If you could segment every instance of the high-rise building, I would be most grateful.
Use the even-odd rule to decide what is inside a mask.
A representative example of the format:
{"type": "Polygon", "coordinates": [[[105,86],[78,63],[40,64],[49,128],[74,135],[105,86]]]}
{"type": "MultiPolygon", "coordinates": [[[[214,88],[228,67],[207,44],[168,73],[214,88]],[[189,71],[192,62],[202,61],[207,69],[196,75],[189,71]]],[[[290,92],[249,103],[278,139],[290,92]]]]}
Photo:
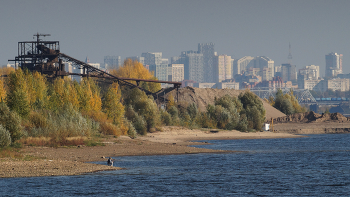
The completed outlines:
{"type": "Polygon", "coordinates": [[[331,53],[329,53],[329,54],[325,56],[326,64],[325,76],[329,78],[330,77],[334,77],[338,75],[338,74],[342,74],[342,62],[343,54],[331,53]]]}
{"type": "Polygon", "coordinates": [[[294,65],[292,65],[288,63],[286,64],[282,64],[281,67],[281,73],[282,77],[281,75],[283,81],[295,81],[296,83],[296,66],[294,65]]]}
{"type": "Polygon", "coordinates": [[[104,65],[105,69],[111,70],[112,69],[118,69],[122,64],[121,60],[121,56],[104,56],[104,65]]]}
{"type": "Polygon", "coordinates": [[[144,57],[144,64],[147,65],[160,65],[162,61],[162,52],[144,52],[146,53],[142,53],[141,57],[144,57]]]}
{"type": "Polygon", "coordinates": [[[304,67],[306,68],[299,69],[297,78],[298,84],[298,88],[300,89],[304,89],[312,87],[312,84],[315,82],[304,82],[308,80],[312,80],[314,81],[319,79],[319,66],[311,65],[307,66],[304,67]]]}
{"type": "Polygon", "coordinates": [[[163,81],[167,81],[168,79],[168,64],[161,64],[159,65],[149,65],[149,71],[154,72],[154,76],[158,78],[158,80],[163,81]]]}
{"type": "Polygon", "coordinates": [[[298,76],[298,80],[301,79],[306,79],[304,80],[313,79],[318,79],[319,77],[319,66],[313,65],[308,65],[310,66],[305,66],[305,68],[301,69],[299,69],[298,76]]]}
{"type": "Polygon", "coordinates": [[[178,61],[180,64],[184,64],[184,76],[185,80],[190,80],[194,81],[198,83],[201,83],[205,81],[204,74],[203,58],[203,54],[199,53],[196,51],[184,51],[186,52],[182,52],[181,57],[178,61]]]}
{"type": "Polygon", "coordinates": [[[203,62],[204,74],[204,78],[205,82],[215,82],[215,75],[212,75],[213,72],[215,72],[214,62],[213,59],[215,55],[214,46],[216,45],[213,43],[199,43],[198,46],[198,53],[203,54],[203,62]]]}
{"type": "Polygon", "coordinates": [[[217,55],[219,56],[214,56],[213,60],[213,64],[214,70],[209,74],[213,75],[212,78],[213,78],[215,83],[220,82],[221,82],[228,79],[232,79],[232,72],[231,67],[232,69],[231,62],[231,56],[223,55],[217,55]]]}

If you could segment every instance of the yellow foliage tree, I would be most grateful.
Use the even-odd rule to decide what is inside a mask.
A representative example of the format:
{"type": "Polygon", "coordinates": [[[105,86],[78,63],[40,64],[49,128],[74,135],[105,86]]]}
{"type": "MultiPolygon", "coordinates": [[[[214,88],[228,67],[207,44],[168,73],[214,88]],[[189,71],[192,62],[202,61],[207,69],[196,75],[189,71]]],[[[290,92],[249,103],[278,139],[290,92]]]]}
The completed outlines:
{"type": "Polygon", "coordinates": [[[36,90],[34,81],[34,77],[33,77],[32,73],[29,72],[29,70],[24,70],[24,76],[26,83],[27,89],[26,87],[27,93],[27,94],[30,106],[32,107],[34,104],[36,100],[36,90]]]}
{"type": "Polygon", "coordinates": [[[80,103],[77,91],[75,87],[75,84],[71,82],[69,84],[68,82],[66,86],[67,88],[69,93],[69,97],[68,99],[69,101],[72,105],[74,109],[79,110],[80,108],[80,103]]]}
{"type": "Polygon", "coordinates": [[[30,103],[28,95],[27,85],[24,73],[21,69],[17,69],[15,72],[11,72],[8,76],[8,91],[6,96],[6,100],[7,104],[11,110],[15,111],[22,117],[27,117],[30,111],[30,103]]]}
{"type": "Polygon", "coordinates": [[[90,102],[91,106],[91,110],[94,111],[101,111],[102,107],[102,103],[100,95],[100,89],[93,79],[89,78],[88,80],[88,84],[89,83],[92,95],[90,102]]]}
{"type": "MultiPolygon", "coordinates": [[[[128,78],[146,79],[149,80],[157,80],[153,73],[149,72],[142,64],[136,60],[135,60],[128,59],[124,61],[124,65],[120,67],[116,70],[112,70],[111,73],[112,74],[119,77],[128,78]]],[[[152,92],[155,92],[161,89],[160,83],[153,83],[149,82],[145,83],[146,82],[141,82],[141,86],[146,89],[152,92]]],[[[136,82],[134,81],[130,81],[131,83],[136,84],[136,82]]]]}
{"type": "Polygon", "coordinates": [[[92,111],[91,102],[93,95],[92,93],[90,84],[88,80],[84,78],[80,83],[81,88],[80,90],[80,94],[81,110],[87,112],[92,111]]]}
{"type": "MultiPolygon", "coordinates": [[[[4,82],[5,82],[5,78],[1,77],[0,78],[0,102],[3,101],[5,101],[6,97],[6,89],[5,85],[6,86],[4,82]]],[[[10,67],[10,68],[5,67],[0,69],[0,76],[5,75],[7,75],[11,72],[9,71],[13,71],[15,70],[10,67]]]]}
{"type": "Polygon", "coordinates": [[[6,97],[6,90],[4,86],[3,80],[0,78],[0,102],[5,101],[6,97]]]}
{"type": "Polygon", "coordinates": [[[104,94],[103,106],[103,110],[107,115],[109,118],[113,119],[113,123],[117,125],[122,125],[123,123],[124,111],[125,111],[121,101],[121,92],[119,91],[119,87],[117,83],[113,83],[108,89],[105,95],[104,94]]]}
{"type": "Polygon", "coordinates": [[[46,106],[49,98],[48,99],[48,95],[47,82],[45,76],[41,75],[39,72],[35,72],[32,74],[32,78],[35,95],[34,96],[35,100],[33,105],[32,106],[33,110],[35,108],[42,108],[46,106]]]}
{"type": "Polygon", "coordinates": [[[304,112],[307,110],[301,106],[298,102],[297,98],[295,98],[293,90],[290,90],[289,94],[288,92],[290,99],[290,100],[295,110],[295,113],[299,113],[304,112]]]}
{"type": "Polygon", "coordinates": [[[80,109],[81,105],[80,106],[81,101],[80,98],[85,98],[87,96],[80,96],[81,95],[77,92],[82,89],[78,83],[77,82],[73,82],[68,78],[58,78],[54,80],[52,87],[50,98],[49,97],[50,103],[49,108],[52,110],[58,109],[62,108],[65,104],[70,103],[72,104],[73,108],[77,110],[80,109]]]}
{"type": "Polygon", "coordinates": [[[15,71],[16,70],[12,67],[4,67],[0,69],[0,75],[9,75],[10,73],[15,71]]]}
{"type": "Polygon", "coordinates": [[[175,103],[174,98],[172,94],[170,94],[168,98],[167,107],[167,109],[169,109],[173,106],[175,106],[175,103]]]}

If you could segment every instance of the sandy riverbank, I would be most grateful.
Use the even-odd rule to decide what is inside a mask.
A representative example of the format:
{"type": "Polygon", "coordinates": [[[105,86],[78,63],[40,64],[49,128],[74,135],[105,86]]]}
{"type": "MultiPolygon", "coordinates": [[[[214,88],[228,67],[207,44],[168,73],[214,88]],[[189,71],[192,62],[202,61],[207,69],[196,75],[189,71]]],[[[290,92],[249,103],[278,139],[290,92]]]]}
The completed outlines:
{"type": "Polygon", "coordinates": [[[198,140],[212,140],[235,139],[253,139],[276,138],[286,138],[301,137],[296,135],[285,133],[259,132],[255,133],[244,133],[237,131],[224,131],[214,132],[199,130],[194,130],[178,127],[164,127],[164,132],[150,133],[146,136],[134,139],[124,136],[117,138],[112,137],[104,139],[105,146],[85,147],[87,146],[54,148],[44,147],[25,147],[22,151],[24,155],[29,155],[34,157],[43,158],[30,161],[18,161],[11,159],[0,159],[1,168],[0,169],[0,177],[21,177],[44,176],[76,175],[106,170],[118,170],[118,163],[115,161],[115,167],[86,163],[90,161],[107,161],[106,157],[111,157],[141,155],[158,155],[181,154],[206,153],[227,153],[228,151],[190,147],[187,145],[205,144],[207,143],[191,142],[198,140]]]}

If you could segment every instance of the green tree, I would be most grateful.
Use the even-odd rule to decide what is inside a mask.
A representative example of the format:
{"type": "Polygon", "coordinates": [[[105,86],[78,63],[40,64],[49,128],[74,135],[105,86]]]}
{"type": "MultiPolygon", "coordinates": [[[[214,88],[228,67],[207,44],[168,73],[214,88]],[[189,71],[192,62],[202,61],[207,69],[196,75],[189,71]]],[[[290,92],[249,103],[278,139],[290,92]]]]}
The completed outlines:
{"type": "Polygon", "coordinates": [[[265,116],[266,112],[262,102],[260,98],[256,95],[253,93],[249,91],[245,91],[245,92],[240,94],[238,98],[241,102],[244,110],[241,111],[241,115],[245,113],[248,123],[248,129],[262,130],[261,129],[261,128],[265,120],[265,116]]]}
{"type": "Polygon", "coordinates": [[[304,109],[306,108],[301,107],[298,102],[294,95],[292,89],[289,93],[283,94],[283,93],[281,89],[279,89],[276,94],[276,95],[273,106],[274,107],[279,110],[283,113],[287,115],[289,115],[295,113],[299,113],[307,111],[304,109]]]}
{"type": "Polygon", "coordinates": [[[17,113],[22,117],[25,118],[29,115],[30,109],[30,102],[28,96],[26,81],[24,75],[23,70],[19,69],[14,72],[9,73],[8,85],[9,83],[8,88],[9,89],[6,99],[7,97],[7,104],[11,110],[15,111],[17,113]]]}
{"type": "Polygon", "coordinates": [[[11,136],[8,130],[5,129],[7,128],[4,128],[0,123],[0,148],[8,146],[11,144],[11,136]]]}
{"type": "Polygon", "coordinates": [[[144,117],[135,112],[135,111],[132,106],[128,106],[126,109],[125,113],[125,117],[132,123],[133,127],[136,131],[137,133],[141,135],[145,135],[147,132],[147,125],[145,120],[144,117]]]}
{"type": "Polygon", "coordinates": [[[17,113],[12,111],[10,111],[10,109],[4,102],[0,102],[0,124],[10,133],[11,137],[11,141],[14,142],[22,137],[23,135],[21,124],[21,119],[17,113]]]}

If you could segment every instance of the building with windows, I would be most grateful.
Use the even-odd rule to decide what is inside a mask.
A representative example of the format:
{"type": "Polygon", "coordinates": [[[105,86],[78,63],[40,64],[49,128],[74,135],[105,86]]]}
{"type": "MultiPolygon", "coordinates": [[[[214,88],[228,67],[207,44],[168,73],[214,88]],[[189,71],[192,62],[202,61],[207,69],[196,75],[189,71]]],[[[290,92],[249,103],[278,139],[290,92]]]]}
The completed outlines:
{"type": "Polygon", "coordinates": [[[333,53],[329,53],[329,54],[325,56],[326,64],[325,76],[328,78],[335,77],[339,74],[342,74],[342,63],[343,55],[341,54],[333,53]]]}
{"type": "Polygon", "coordinates": [[[213,68],[214,66],[213,72],[210,73],[210,74],[214,80],[214,82],[221,82],[228,79],[232,79],[232,75],[231,56],[223,55],[218,55],[213,57],[213,68]]]}
{"type": "Polygon", "coordinates": [[[146,52],[141,54],[141,57],[144,57],[144,65],[160,65],[162,62],[162,52],[146,52]]]}
{"type": "Polygon", "coordinates": [[[171,58],[172,62],[172,64],[183,64],[184,66],[184,80],[194,81],[198,83],[206,82],[204,76],[204,72],[203,55],[197,51],[189,50],[191,51],[183,51],[179,57],[173,57],[171,58]]]}
{"type": "Polygon", "coordinates": [[[314,79],[300,80],[298,78],[298,89],[305,89],[310,90],[321,91],[321,89],[323,90],[324,89],[319,86],[316,86],[323,80],[318,79],[314,79]],[[320,89],[318,88],[322,88],[320,89]]]}
{"type": "Polygon", "coordinates": [[[302,89],[306,89],[311,90],[324,92],[328,90],[329,89],[333,91],[340,91],[342,92],[349,91],[350,85],[349,87],[349,83],[350,79],[346,78],[343,79],[339,78],[335,78],[331,79],[326,79],[322,80],[320,79],[314,80],[312,79],[308,80],[304,80],[303,85],[303,86],[297,88],[302,89]]]}
{"type": "Polygon", "coordinates": [[[219,82],[221,83],[217,83],[216,86],[218,89],[232,89],[239,90],[240,86],[241,85],[237,82],[219,82]]]}
{"type": "Polygon", "coordinates": [[[265,56],[258,56],[254,58],[254,68],[260,68],[260,73],[258,74],[262,77],[262,81],[268,81],[273,79],[274,75],[274,61],[271,59],[265,56]]]}
{"type": "Polygon", "coordinates": [[[297,77],[296,72],[296,66],[294,65],[292,65],[288,63],[286,64],[282,64],[281,67],[281,77],[283,81],[289,81],[296,82],[297,77]]]}
{"type": "Polygon", "coordinates": [[[216,69],[214,65],[214,61],[213,59],[215,55],[215,51],[214,48],[215,44],[213,43],[199,43],[198,46],[198,53],[203,54],[203,62],[204,76],[205,82],[209,82],[214,83],[216,82],[216,75],[213,75],[213,71],[214,73],[216,69]]]}
{"type": "Polygon", "coordinates": [[[305,85],[305,80],[318,80],[319,78],[319,66],[311,65],[307,66],[304,67],[306,68],[299,69],[297,78],[298,84],[298,88],[303,89],[304,89],[305,85]]]}
{"type": "Polygon", "coordinates": [[[326,84],[325,86],[326,86],[325,90],[324,91],[328,90],[329,89],[334,90],[332,91],[337,91],[337,90],[342,92],[349,91],[349,79],[342,79],[338,78],[334,78],[332,79],[324,80],[326,84]]]}
{"type": "Polygon", "coordinates": [[[233,76],[237,74],[242,74],[248,72],[253,72],[255,76],[261,76],[263,81],[267,81],[272,80],[275,75],[274,65],[274,61],[271,59],[265,56],[258,56],[256,57],[246,56],[244,57],[233,61],[232,70],[233,76]]]}
{"type": "Polygon", "coordinates": [[[109,70],[114,69],[118,69],[119,67],[119,66],[123,65],[122,61],[121,60],[121,56],[104,56],[104,68],[109,70]]]}
{"type": "Polygon", "coordinates": [[[172,81],[179,82],[184,80],[184,64],[169,64],[168,67],[168,81],[172,81]]]}
{"type": "Polygon", "coordinates": [[[158,65],[149,65],[149,71],[154,72],[154,76],[158,78],[158,80],[163,81],[167,81],[168,79],[168,65],[166,64],[162,64],[158,65]]]}
{"type": "Polygon", "coordinates": [[[298,80],[299,78],[306,79],[317,79],[319,78],[319,74],[320,70],[319,71],[319,66],[313,65],[308,65],[310,66],[305,66],[305,68],[299,69],[298,76],[298,80]]]}
{"type": "Polygon", "coordinates": [[[233,76],[237,74],[242,74],[248,69],[246,68],[254,67],[254,62],[252,60],[255,58],[250,56],[245,56],[245,57],[238,59],[234,60],[232,67],[233,67],[232,73],[233,71],[233,76]]]}

